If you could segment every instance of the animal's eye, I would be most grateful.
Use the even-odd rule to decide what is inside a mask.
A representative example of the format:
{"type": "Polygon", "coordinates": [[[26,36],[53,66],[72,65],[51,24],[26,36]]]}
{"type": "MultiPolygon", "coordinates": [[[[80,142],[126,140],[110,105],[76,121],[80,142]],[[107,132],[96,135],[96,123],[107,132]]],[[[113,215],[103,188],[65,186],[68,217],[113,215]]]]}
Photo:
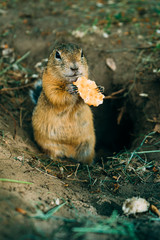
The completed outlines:
{"type": "Polygon", "coordinates": [[[60,53],[57,51],[56,50],[55,58],[60,60],[61,58],[60,53]]]}
{"type": "Polygon", "coordinates": [[[83,50],[81,50],[81,57],[84,57],[83,50]]]}

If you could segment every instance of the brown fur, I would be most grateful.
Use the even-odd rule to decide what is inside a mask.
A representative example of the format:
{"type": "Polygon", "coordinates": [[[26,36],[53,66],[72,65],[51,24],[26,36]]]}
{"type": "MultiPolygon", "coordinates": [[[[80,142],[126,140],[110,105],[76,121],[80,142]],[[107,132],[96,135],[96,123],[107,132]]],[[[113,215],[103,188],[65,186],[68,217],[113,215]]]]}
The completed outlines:
{"type": "Polygon", "coordinates": [[[42,83],[43,89],[39,98],[33,114],[32,121],[35,139],[40,146],[53,158],[61,158],[65,157],[74,159],[81,162],[88,164],[92,163],[94,157],[95,137],[92,113],[88,105],[87,106],[77,93],[74,93],[72,82],[80,75],[82,75],[88,78],[88,66],[85,57],[81,56],[81,49],[73,44],[64,44],[55,48],[49,58],[48,65],[44,72],[42,83]],[[62,59],[56,59],[56,50],[60,55],[62,59]]]}

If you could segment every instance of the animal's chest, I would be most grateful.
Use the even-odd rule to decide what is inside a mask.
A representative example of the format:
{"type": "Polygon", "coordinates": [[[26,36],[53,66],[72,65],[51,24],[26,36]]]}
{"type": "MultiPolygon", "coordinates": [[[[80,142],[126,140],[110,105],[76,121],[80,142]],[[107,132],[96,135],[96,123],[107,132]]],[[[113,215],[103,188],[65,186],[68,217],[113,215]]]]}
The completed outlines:
{"type": "Polygon", "coordinates": [[[89,125],[89,119],[87,119],[82,111],[78,111],[74,114],[66,112],[62,112],[58,114],[53,114],[52,117],[52,121],[49,122],[48,132],[49,136],[49,138],[64,140],[65,141],[70,138],[75,139],[82,135],[82,134],[86,133],[86,131],[89,125]]]}

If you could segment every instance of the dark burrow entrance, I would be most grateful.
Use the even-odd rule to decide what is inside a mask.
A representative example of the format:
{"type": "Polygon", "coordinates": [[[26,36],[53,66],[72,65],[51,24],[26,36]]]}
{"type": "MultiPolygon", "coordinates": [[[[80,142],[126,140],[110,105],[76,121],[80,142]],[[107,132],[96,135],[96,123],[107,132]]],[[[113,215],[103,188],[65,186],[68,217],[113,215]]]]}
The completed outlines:
{"type": "Polygon", "coordinates": [[[132,118],[130,114],[131,104],[127,98],[119,98],[117,99],[108,99],[104,100],[104,103],[96,108],[92,109],[94,115],[94,119],[96,138],[96,148],[97,156],[98,158],[102,156],[105,157],[113,154],[114,153],[119,153],[119,152],[130,148],[132,144],[133,138],[134,128],[134,124],[132,118]]]}

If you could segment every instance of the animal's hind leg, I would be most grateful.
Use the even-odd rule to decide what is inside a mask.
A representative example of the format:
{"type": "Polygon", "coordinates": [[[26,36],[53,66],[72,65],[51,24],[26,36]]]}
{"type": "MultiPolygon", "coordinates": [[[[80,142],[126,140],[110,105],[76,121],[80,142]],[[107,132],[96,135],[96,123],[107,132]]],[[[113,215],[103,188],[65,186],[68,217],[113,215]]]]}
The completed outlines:
{"type": "Polygon", "coordinates": [[[84,142],[80,144],[79,145],[76,150],[77,151],[77,155],[76,157],[77,161],[90,165],[93,161],[95,154],[94,145],[93,143],[89,143],[87,140],[86,142],[84,142]]]}

